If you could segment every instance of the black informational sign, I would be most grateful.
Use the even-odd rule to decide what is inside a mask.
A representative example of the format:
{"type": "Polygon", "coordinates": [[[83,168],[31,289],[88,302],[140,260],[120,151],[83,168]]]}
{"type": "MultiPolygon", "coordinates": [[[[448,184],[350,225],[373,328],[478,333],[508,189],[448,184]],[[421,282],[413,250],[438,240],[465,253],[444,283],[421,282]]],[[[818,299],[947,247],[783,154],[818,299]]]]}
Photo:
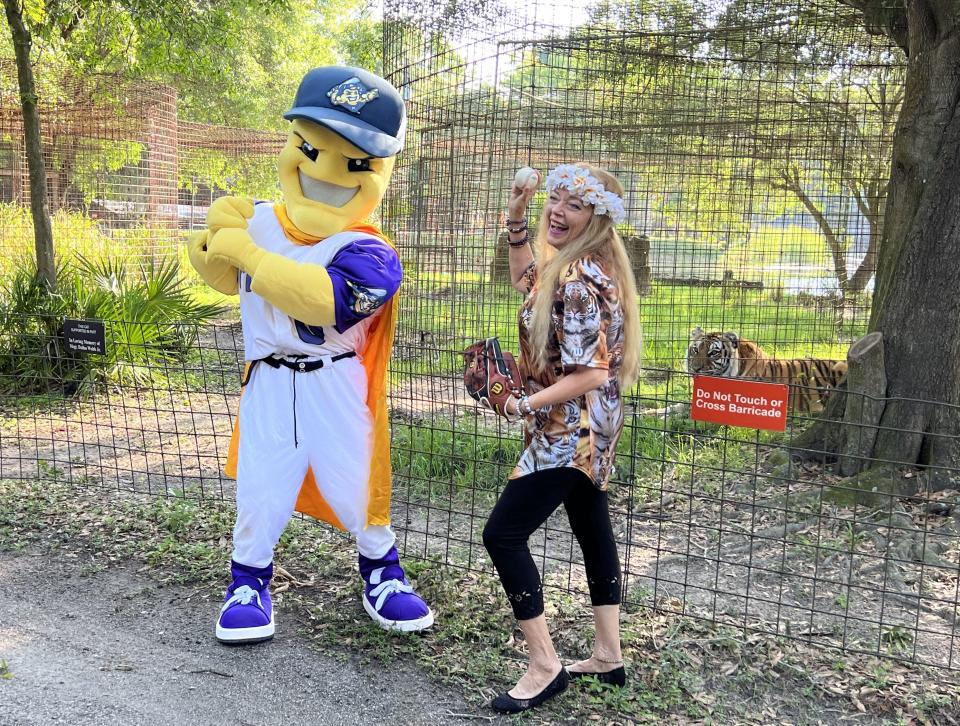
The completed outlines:
{"type": "Polygon", "coordinates": [[[103,321],[91,320],[78,320],[64,319],[63,332],[67,347],[72,351],[78,352],[106,354],[105,336],[105,327],[103,321]]]}

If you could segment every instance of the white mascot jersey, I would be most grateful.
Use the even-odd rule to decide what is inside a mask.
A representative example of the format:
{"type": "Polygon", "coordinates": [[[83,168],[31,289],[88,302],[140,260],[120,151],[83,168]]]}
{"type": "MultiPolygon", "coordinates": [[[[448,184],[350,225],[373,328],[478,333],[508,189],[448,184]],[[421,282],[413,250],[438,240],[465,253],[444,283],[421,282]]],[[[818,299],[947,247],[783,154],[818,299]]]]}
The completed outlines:
{"type": "MultiPolygon", "coordinates": [[[[341,333],[330,327],[307,326],[295,320],[250,290],[250,276],[241,271],[239,280],[241,317],[246,361],[259,360],[272,354],[280,356],[303,355],[314,357],[328,356],[350,351],[361,351],[364,345],[367,330],[375,314],[363,319],[341,333]]],[[[326,267],[341,249],[359,239],[369,239],[372,235],[367,232],[343,232],[333,235],[314,245],[297,244],[287,238],[274,212],[272,203],[255,204],[254,213],[248,224],[248,231],[256,245],[269,252],[278,254],[301,263],[310,263],[326,267]]]]}

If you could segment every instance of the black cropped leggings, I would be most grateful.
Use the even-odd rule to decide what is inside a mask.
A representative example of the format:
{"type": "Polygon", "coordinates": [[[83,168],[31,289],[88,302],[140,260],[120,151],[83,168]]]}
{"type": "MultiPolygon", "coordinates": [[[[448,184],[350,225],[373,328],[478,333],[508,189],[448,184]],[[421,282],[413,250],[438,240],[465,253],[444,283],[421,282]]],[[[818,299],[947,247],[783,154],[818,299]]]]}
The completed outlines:
{"type": "Polygon", "coordinates": [[[594,606],[620,604],[621,577],[619,561],[609,515],[607,493],[598,489],[582,471],[569,467],[558,467],[537,472],[509,481],[490,515],[483,532],[483,542],[496,568],[517,620],[527,620],[541,615],[544,610],[541,578],[528,547],[528,538],[562,503],[566,509],[571,528],[582,549],[591,601],[594,606]]]}

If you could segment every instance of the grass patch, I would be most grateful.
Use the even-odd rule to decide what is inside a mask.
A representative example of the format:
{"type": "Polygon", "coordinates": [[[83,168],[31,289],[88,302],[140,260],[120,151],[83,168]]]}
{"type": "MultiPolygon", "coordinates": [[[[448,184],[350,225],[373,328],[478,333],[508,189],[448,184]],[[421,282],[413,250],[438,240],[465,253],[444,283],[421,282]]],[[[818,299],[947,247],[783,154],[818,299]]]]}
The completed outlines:
{"type": "MultiPolygon", "coordinates": [[[[165,237],[180,236],[178,232],[137,227],[107,231],[94,219],[82,212],[61,209],[54,212],[51,217],[53,238],[56,242],[58,261],[73,263],[81,257],[95,258],[107,253],[113,258],[134,267],[140,262],[154,258],[160,235],[165,237]]],[[[32,217],[29,207],[13,203],[0,203],[0,240],[4,253],[0,258],[0,278],[16,273],[21,259],[35,257],[35,247],[32,217]]]]}
{"type": "MultiPolygon", "coordinates": [[[[239,295],[225,295],[201,282],[191,283],[186,292],[196,304],[212,306],[223,309],[223,318],[239,318],[239,295]]],[[[181,270],[192,270],[188,261],[185,268],[181,262],[181,270]]]]}
{"type": "MultiPolygon", "coordinates": [[[[394,416],[391,421],[393,440],[391,450],[395,487],[410,502],[492,508],[500,489],[512,471],[522,452],[522,436],[518,427],[509,427],[499,419],[493,420],[497,428],[490,427],[491,418],[466,415],[457,419],[413,420],[405,416],[394,416]]],[[[676,416],[665,419],[641,417],[626,426],[617,446],[617,466],[610,482],[615,503],[631,492],[641,502],[659,495],[662,481],[667,477],[677,485],[689,487],[695,482],[706,494],[714,493],[730,478],[754,473],[760,466],[761,453],[784,440],[784,434],[715,425],[676,416]]]]}
{"type": "MultiPolygon", "coordinates": [[[[829,314],[789,296],[776,300],[764,291],[685,286],[654,283],[651,294],[639,301],[644,332],[643,377],[627,395],[641,408],[659,408],[673,402],[689,400],[690,380],[683,370],[690,329],[698,325],[708,330],[736,330],[741,336],[760,342],[770,354],[785,357],[843,358],[850,341],[863,333],[863,324],[854,320],[839,324],[829,314]]],[[[517,350],[517,313],[522,297],[508,285],[483,283],[467,274],[412,273],[400,298],[400,322],[391,369],[391,383],[397,388],[426,376],[459,378],[463,364],[460,352],[466,343],[496,334],[508,349],[517,350]]],[[[114,378],[135,378],[142,385],[206,391],[210,369],[216,369],[222,355],[240,349],[240,337],[228,342],[195,344],[177,361],[162,357],[149,361],[142,355],[128,361],[129,353],[147,349],[141,345],[113,345],[114,332],[110,333],[111,347],[124,353],[111,368],[114,378]]],[[[238,297],[216,293],[196,278],[182,248],[178,249],[185,299],[195,307],[220,310],[221,321],[236,321],[239,317],[238,297]]],[[[53,311],[47,317],[54,322],[43,340],[56,338],[61,312],[53,311]]],[[[177,331],[191,332],[191,324],[174,326],[177,331]]],[[[41,379],[69,379],[42,372],[41,379]]],[[[64,387],[69,394],[75,386],[64,387]]]]}
{"type": "Polygon", "coordinates": [[[411,501],[449,501],[462,504],[471,501],[492,505],[498,491],[514,467],[521,453],[521,440],[518,432],[489,429],[481,425],[481,418],[466,416],[456,420],[441,420],[432,425],[397,417],[391,421],[392,443],[391,451],[394,476],[411,501]]]}

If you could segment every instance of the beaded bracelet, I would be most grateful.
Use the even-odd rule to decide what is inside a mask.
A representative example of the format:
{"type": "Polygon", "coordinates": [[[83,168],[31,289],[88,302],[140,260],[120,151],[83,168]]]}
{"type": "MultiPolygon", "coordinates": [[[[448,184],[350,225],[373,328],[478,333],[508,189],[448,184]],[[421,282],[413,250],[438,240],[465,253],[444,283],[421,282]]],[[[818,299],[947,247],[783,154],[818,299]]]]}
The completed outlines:
{"type": "Polygon", "coordinates": [[[517,406],[518,412],[524,415],[532,415],[535,411],[530,403],[528,395],[524,394],[518,399],[517,406]]]}
{"type": "Polygon", "coordinates": [[[519,240],[515,241],[508,239],[508,244],[510,247],[517,248],[522,247],[528,243],[529,239],[529,234],[525,233],[523,237],[519,240]]]}
{"type": "Polygon", "coordinates": [[[528,221],[525,217],[518,221],[506,220],[505,225],[508,232],[515,233],[519,233],[528,230],[528,221]]]}

